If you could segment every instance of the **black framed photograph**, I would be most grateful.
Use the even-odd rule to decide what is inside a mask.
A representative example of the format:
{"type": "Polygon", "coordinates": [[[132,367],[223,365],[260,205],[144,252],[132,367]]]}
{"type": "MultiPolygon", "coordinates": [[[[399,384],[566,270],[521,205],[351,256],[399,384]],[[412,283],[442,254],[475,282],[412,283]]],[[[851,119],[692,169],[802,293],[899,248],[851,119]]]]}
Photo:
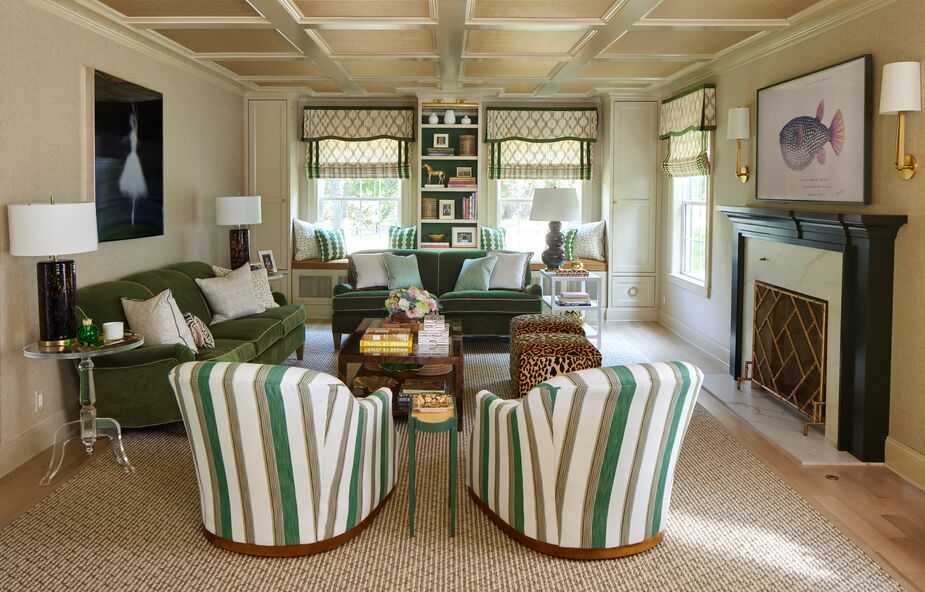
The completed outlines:
{"type": "Polygon", "coordinates": [[[460,247],[470,248],[475,248],[476,244],[476,227],[466,226],[464,227],[451,227],[451,246],[455,248],[460,247]]]}
{"type": "Polygon", "coordinates": [[[258,250],[258,256],[263,265],[267,269],[268,274],[272,274],[276,273],[277,269],[275,258],[272,250],[258,250]]]}
{"type": "Polygon", "coordinates": [[[872,56],[868,54],[760,89],[757,93],[757,143],[756,196],[758,200],[839,203],[870,203],[872,126],[872,56]]]}

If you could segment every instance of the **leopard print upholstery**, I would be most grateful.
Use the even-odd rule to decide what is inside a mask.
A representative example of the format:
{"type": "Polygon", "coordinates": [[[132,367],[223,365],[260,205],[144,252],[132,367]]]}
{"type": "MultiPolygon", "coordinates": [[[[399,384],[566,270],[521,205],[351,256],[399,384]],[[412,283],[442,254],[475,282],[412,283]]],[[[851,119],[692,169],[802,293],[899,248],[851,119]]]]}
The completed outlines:
{"type": "Polygon", "coordinates": [[[532,333],[519,336],[511,341],[510,366],[511,378],[515,393],[519,396],[524,396],[536,385],[558,375],[581,370],[600,367],[602,363],[601,353],[582,335],[562,333],[532,333]]]}
{"type": "Polygon", "coordinates": [[[578,335],[584,336],[583,321],[570,315],[527,314],[514,317],[511,321],[511,328],[510,332],[512,341],[523,335],[538,333],[558,333],[578,335]]]}

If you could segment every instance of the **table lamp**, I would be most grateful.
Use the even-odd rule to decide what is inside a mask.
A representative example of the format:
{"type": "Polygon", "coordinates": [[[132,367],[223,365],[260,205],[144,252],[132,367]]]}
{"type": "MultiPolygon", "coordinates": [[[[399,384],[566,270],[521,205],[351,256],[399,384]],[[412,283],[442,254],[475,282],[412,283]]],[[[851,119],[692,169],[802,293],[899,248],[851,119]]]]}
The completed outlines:
{"type": "Polygon", "coordinates": [[[216,198],[216,220],[218,225],[229,226],[236,226],[230,230],[229,238],[231,261],[231,268],[236,269],[250,262],[249,229],[246,225],[262,223],[261,206],[261,196],[233,196],[216,198]]]}
{"type": "Polygon", "coordinates": [[[549,231],[546,236],[547,249],[542,253],[542,260],[546,265],[547,270],[558,270],[566,260],[565,253],[563,249],[564,235],[561,231],[561,221],[576,221],[580,219],[580,207],[576,190],[572,188],[536,188],[534,193],[530,217],[530,221],[549,221],[549,231]]]}
{"type": "Polygon", "coordinates": [[[76,266],[74,260],[57,258],[62,255],[94,251],[98,246],[95,202],[56,203],[52,197],[49,203],[27,203],[11,204],[7,207],[9,224],[10,254],[14,256],[50,256],[49,260],[37,262],[37,276],[40,332],[39,344],[44,348],[65,349],[77,335],[76,266]]]}

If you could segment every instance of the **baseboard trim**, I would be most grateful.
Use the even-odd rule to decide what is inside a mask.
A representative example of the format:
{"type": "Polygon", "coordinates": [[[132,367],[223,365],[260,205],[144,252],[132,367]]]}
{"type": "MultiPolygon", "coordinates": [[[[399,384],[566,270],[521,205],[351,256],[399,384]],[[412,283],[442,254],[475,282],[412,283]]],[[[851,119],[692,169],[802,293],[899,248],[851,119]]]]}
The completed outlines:
{"type": "Polygon", "coordinates": [[[669,330],[716,359],[724,365],[728,365],[730,353],[728,348],[705,336],[698,331],[674,317],[668,314],[663,311],[659,311],[657,321],[669,330]]]}
{"type": "Polygon", "coordinates": [[[607,321],[657,321],[657,312],[655,308],[634,308],[608,307],[605,312],[605,317],[607,321]]]}
{"type": "Polygon", "coordinates": [[[885,465],[891,470],[920,489],[925,490],[925,455],[891,437],[888,436],[885,443],[885,465]]]}
{"type": "Polygon", "coordinates": [[[67,410],[60,410],[25,432],[15,437],[8,443],[0,447],[0,477],[3,477],[52,445],[55,432],[60,426],[68,420],[67,410]]]}

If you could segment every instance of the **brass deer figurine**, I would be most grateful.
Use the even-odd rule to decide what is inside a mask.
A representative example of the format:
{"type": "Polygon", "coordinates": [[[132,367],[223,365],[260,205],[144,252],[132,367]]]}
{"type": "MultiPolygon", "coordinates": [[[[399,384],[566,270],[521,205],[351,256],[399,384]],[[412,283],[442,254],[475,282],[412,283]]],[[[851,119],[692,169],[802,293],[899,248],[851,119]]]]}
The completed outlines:
{"type": "Polygon", "coordinates": [[[426,184],[432,184],[431,179],[435,177],[437,178],[437,182],[441,185],[445,185],[446,175],[444,171],[435,169],[428,164],[424,163],[423,168],[427,175],[427,180],[426,184]]]}

